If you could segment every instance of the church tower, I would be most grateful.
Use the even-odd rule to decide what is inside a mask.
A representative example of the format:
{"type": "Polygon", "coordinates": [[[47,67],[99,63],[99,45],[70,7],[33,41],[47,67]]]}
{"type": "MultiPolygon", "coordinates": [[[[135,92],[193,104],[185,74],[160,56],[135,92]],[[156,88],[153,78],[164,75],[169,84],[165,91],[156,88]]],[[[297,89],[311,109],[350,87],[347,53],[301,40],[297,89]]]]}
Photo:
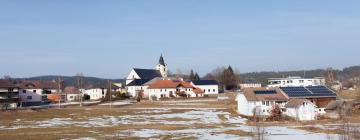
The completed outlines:
{"type": "Polygon", "coordinates": [[[156,65],[156,70],[159,70],[162,76],[163,78],[164,76],[164,78],[168,76],[168,72],[167,65],[164,60],[163,56],[161,55],[159,60],[159,64],[156,65]]]}

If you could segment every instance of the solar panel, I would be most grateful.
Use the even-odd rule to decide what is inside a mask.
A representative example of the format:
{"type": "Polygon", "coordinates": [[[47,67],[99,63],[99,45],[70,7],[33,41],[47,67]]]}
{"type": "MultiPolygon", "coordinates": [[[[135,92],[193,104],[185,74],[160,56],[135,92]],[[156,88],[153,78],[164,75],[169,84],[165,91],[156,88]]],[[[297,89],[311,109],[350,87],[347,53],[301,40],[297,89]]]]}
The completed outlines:
{"type": "Polygon", "coordinates": [[[293,97],[306,96],[310,96],[313,94],[310,91],[303,87],[281,87],[281,88],[288,96],[293,97]]]}
{"type": "Polygon", "coordinates": [[[324,86],[308,86],[310,87],[305,87],[310,91],[315,95],[318,96],[336,96],[336,94],[332,91],[326,87],[324,86]]]}
{"type": "Polygon", "coordinates": [[[324,86],[311,86],[307,87],[281,87],[282,91],[286,93],[288,96],[293,97],[310,96],[336,96],[336,94],[332,91],[326,87],[324,86]]]}
{"type": "Polygon", "coordinates": [[[276,94],[276,90],[257,90],[253,92],[256,94],[276,94]]]}

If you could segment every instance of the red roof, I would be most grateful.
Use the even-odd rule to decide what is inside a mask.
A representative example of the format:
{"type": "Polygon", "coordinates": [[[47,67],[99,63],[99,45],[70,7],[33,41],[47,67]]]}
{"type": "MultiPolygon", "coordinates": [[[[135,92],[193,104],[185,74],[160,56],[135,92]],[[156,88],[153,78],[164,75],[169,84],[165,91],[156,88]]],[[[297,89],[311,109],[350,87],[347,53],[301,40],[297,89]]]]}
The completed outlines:
{"type": "Polygon", "coordinates": [[[204,93],[202,89],[195,87],[194,86],[193,91],[194,93],[199,94],[204,93]]]}
{"type": "Polygon", "coordinates": [[[176,88],[178,84],[174,82],[171,80],[158,80],[149,85],[149,89],[153,89],[166,88],[176,88]]]}
{"type": "Polygon", "coordinates": [[[58,87],[57,83],[54,81],[20,81],[20,87],[23,89],[57,89],[58,87]]]}
{"type": "Polygon", "coordinates": [[[188,82],[184,81],[176,82],[178,81],[168,80],[158,80],[154,82],[149,85],[149,89],[153,89],[168,88],[175,88],[180,87],[189,88],[193,88],[193,86],[188,82]]]}

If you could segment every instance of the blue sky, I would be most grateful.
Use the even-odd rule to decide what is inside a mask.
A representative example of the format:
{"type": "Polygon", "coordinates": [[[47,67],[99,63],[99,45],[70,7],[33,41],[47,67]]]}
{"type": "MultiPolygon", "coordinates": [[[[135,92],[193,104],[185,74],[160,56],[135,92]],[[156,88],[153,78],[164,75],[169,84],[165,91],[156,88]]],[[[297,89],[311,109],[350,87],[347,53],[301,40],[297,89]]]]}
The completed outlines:
{"type": "Polygon", "coordinates": [[[219,66],[231,65],[241,72],[291,70],[310,69],[332,67],[340,69],[352,65],[359,65],[360,55],[360,1],[304,0],[299,1],[281,0],[270,1],[266,0],[228,0],[224,1],[214,0],[203,1],[197,0],[189,1],[177,0],[116,0],[112,1],[94,0],[63,0],[59,1],[41,0],[32,1],[2,0],[0,4],[0,49],[1,61],[0,75],[10,75],[14,77],[27,77],[41,75],[74,75],[80,71],[88,76],[93,76],[107,78],[122,78],[126,76],[132,67],[149,68],[154,68],[162,52],[170,69],[173,73],[178,70],[187,71],[191,68],[203,75],[219,66]]]}

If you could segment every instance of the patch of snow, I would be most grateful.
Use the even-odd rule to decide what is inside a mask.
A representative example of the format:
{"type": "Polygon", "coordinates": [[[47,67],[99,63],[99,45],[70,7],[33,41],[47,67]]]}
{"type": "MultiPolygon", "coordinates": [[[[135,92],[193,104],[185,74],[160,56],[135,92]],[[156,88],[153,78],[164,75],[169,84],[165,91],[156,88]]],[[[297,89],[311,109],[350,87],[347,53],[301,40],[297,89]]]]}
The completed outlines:
{"type": "Polygon", "coordinates": [[[73,123],[71,118],[54,118],[52,119],[51,119],[43,121],[39,121],[35,123],[37,126],[42,128],[45,127],[45,128],[50,127],[55,127],[69,125],[74,124],[74,121],[73,123]]]}
{"type": "Polygon", "coordinates": [[[118,102],[104,103],[99,105],[103,106],[107,106],[111,105],[118,106],[126,105],[130,105],[133,104],[129,101],[116,101],[118,102]]]}

